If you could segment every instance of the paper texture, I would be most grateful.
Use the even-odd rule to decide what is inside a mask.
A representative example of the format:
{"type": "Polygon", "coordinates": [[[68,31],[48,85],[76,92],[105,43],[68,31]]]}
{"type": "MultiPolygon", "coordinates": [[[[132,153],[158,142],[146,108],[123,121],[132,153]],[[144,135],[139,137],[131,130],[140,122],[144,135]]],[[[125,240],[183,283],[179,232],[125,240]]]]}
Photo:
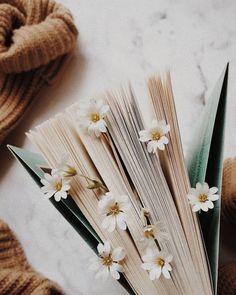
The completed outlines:
{"type": "MultiPolygon", "coordinates": [[[[59,202],[55,202],[54,198],[50,198],[50,200],[53,205],[64,217],[73,227],[78,233],[85,241],[97,255],[97,245],[101,240],[91,226],[72,198],[68,197],[67,199],[63,199],[59,202]]],[[[40,186],[42,186],[40,180],[43,177],[44,173],[40,167],[46,167],[48,166],[46,162],[43,157],[38,154],[29,152],[23,149],[14,146],[8,145],[8,148],[15,157],[18,160],[31,176],[36,183],[40,186]]],[[[131,287],[122,274],[121,275],[119,282],[127,291],[131,295],[135,293],[131,287]]]]}

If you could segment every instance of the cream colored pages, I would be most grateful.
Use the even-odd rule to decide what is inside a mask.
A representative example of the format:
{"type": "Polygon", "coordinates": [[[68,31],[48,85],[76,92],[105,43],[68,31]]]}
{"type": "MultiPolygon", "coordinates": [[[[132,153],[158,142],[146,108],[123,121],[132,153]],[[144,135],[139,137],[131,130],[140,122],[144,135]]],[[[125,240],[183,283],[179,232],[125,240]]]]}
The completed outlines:
{"type": "Polygon", "coordinates": [[[81,125],[78,117],[79,103],[69,108],[66,113],[60,114],[39,126],[28,134],[29,138],[35,143],[52,168],[56,167],[64,154],[68,154],[71,163],[79,173],[93,178],[95,177],[101,180],[110,192],[119,195],[128,195],[131,205],[127,220],[128,230],[117,229],[110,233],[101,226],[103,218],[98,211],[98,203],[104,192],[96,189],[92,190],[87,189],[87,180],[79,175],[75,176],[71,183],[70,195],[75,201],[89,222],[103,241],[109,240],[112,246],[125,248],[126,255],[124,265],[125,271],[124,275],[137,294],[177,294],[181,295],[198,294],[207,295],[212,294],[209,271],[207,267],[206,258],[197,221],[188,204],[186,195],[189,188],[189,183],[185,167],[175,111],[173,105],[170,79],[163,86],[160,80],[152,79],[149,85],[151,97],[149,103],[151,107],[150,114],[158,119],[165,119],[171,126],[169,137],[170,141],[165,151],[157,153],[148,153],[147,145],[139,141],[139,132],[145,128],[145,123],[136,99],[131,88],[107,94],[99,98],[109,105],[109,111],[106,117],[107,131],[98,137],[92,136],[81,125]],[[162,276],[158,279],[151,281],[147,272],[141,268],[142,258],[146,251],[143,241],[145,226],[142,213],[146,212],[144,219],[151,225],[164,227],[164,237],[151,242],[152,247],[173,255],[171,276],[168,280],[162,276]]]}
{"type": "MultiPolygon", "coordinates": [[[[100,195],[98,192],[86,189],[87,181],[79,176],[76,176],[72,184],[70,194],[76,202],[85,216],[103,241],[111,241],[113,247],[123,247],[126,252],[126,260],[124,265],[125,269],[125,275],[132,287],[136,290],[137,294],[143,294],[147,291],[151,294],[156,294],[157,289],[162,294],[168,294],[167,290],[160,286],[160,290],[155,286],[155,282],[150,281],[146,272],[140,268],[142,262],[140,256],[135,247],[134,244],[127,231],[118,230],[112,233],[109,233],[105,230],[101,229],[102,218],[97,209],[100,195]]],[[[28,135],[29,137],[39,148],[51,167],[55,167],[60,160],[63,154],[67,153],[70,156],[71,162],[81,174],[90,176],[91,177],[98,177],[97,172],[82,144],[68,117],[64,115],[59,115],[54,118],[37,127],[35,132],[31,131],[28,135]]]]}
{"type": "Polygon", "coordinates": [[[165,152],[161,153],[161,157],[162,167],[176,204],[183,227],[190,249],[194,264],[198,267],[201,278],[204,283],[204,289],[209,291],[209,295],[212,288],[211,283],[211,279],[207,262],[207,259],[197,218],[190,208],[186,196],[190,189],[190,184],[184,158],[176,113],[175,108],[170,74],[168,73],[165,78],[163,83],[158,76],[149,79],[148,86],[152,105],[155,115],[158,120],[164,120],[170,124],[172,128],[171,128],[169,137],[170,141],[166,148],[165,152]],[[191,246],[195,244],[195,248],[191,246]]]}

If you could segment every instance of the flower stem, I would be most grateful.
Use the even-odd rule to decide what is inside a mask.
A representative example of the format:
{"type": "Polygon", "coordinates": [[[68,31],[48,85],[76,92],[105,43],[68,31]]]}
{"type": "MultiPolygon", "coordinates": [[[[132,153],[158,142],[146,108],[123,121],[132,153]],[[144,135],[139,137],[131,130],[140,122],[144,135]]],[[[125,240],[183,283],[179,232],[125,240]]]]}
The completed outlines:
{"type": "Polygon", "coordinates": [[[79,174],[77,175],[83,177],[91,183],[88,186],[89,190],[90,189],[102,188],[104,191],[108,192],[108,188],[101,182],[99,180],[95,179],[92,178],[82,174],[79,174]]]}

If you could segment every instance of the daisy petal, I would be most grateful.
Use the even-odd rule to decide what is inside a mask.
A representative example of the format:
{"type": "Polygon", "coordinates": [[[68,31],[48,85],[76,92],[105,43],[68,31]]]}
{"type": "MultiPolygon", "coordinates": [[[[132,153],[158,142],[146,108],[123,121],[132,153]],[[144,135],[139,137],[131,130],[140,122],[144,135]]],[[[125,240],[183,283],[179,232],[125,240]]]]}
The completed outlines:
{"type": "Polygon", "coordinates": [[[203,184],[203,189],[205,193],[208,193],[209,191],[209,185],[206,183],[203,184]]]}
{"type": "Polygon", "coordinates": [[[125,215],[124,213],[120,213],[117,217],[116,219],[118,227],[122,230],[126,230],[127,226],[126,222],[125,215]]]}
{"type": "Polygon", "coordinates": [[[101,116],[103,117],[107,114],[109,110],[109,106],[108,105],[104,105],[103,107],[102,105],[100,112],[101,112],[101,116]]]}
{"type": "Polygon", "coordinates": [[[199,204],[198,203],[196,204],[192,207],[192,211],[194,212],[198,212],[197,211],[201,210],[201,208],[199,204]]]}
{"type": "Polygon", "coordinates": [[[113,232],[115,230],[116,226],[116,218],[113,217],[110,219],[110,223],[107,229],[108,229],[109,232],[113,232]]]}
{"type": "Polygon", "coordinates": [[[153,263],[144,263],[140,266],[144,269],[147,270],[151,270],[153,267],[153,263]]]}
{"type": "Polygon", "coordinates": [[[150,280],[159,279],[159,278],[161,274],[161,267],[156,267],[156,268],[151,270],[149,274],[149,276],[150,280]]]}
{"type": "Polygon", "coordinates": [[[100,132],[106,132],[106,122],[102,119],[97,122],[97,126],[96,126],[100,132]]]}
{"type": "Polygon", "coordinates": [[[218,188],[216,187],[211,187],[209,191],[210,194],[213,195],[217,193],[218,192],[218,188]]]}
{"type": "Polygon", "coordinates": [[[203,189],[201,183],[198,182],[196,185],[196,189],[199,191],[201,191],[203,189]]]}
{"type": "Polygon", "coordinates": [[[48,191],[45,195],[45,197],[49,199],[50,198],[54,195],[55,191],[48,191]]]}
{"type": "Polygon", "coordinates": [[[109,242],[107,241],[105,241],[104,244],[104,255],[107,256],[110,254],[111,250],[111,246],[109,242]]]}
{"type": "Polygon", "coordinates": [[[111,215],[110,216],[106,216],[101,225],[102,227],[102,228],[106,229],[111,225],[109,224],[113,221],[111,221],[113,218],[111,215]]]}
{"type": "Polygon", "coordinates": [[[150,141],[149,143],[148,141],[147,148],[148,152],[151,153],[155,153],[156,152],[158,147],[160,147],[158,145],[158,141],[150,141]]]}
{"type": "Polygon", "coordinates": [[[187,197],[189,200],[191,204],[195,204],[198,200],[196,196],[191,194],[188,194],[187,197]]]}
{"type": "Polygon", "coordinates": [[[170,125],[167,124],[167,125],[163,127],[163,130],[166,135],[170,130],[170,125]]]}
{"type": "Polygon", "coordinates": [[[116,268],[118,272],[123,272],[121,273],[125,272],[125,270],[123,266],[121,264],[117,263],[116,264],[116,268]]]}
{"type": "Polygon", "coordinates": [[[124,272],[124,269],[122,265],[118,263],[113,263],[110,268],[110,270],[120,272],[124,272]]]}
{"type": "Polygon", "coordinates": [[[206,204],[209,209],[213,209],[214,207],[214,205],[212,201],[206,201],[206,204]]]}
{"type": "MultiPolygon", "coordinates": [[[[157,129],[156,128],[158,125],[158,121],[155,119],[153,119],[151,124],[151,128],[153,129],[157,129]]],[[[162,124],[162,121],[160,121],[160,124],[162,124]]]]}
{"type": "Polygon", "coordinates": [[[161,138],[161,142],[164,144],[168,144],[169,140],[166,136],[162,136],[161,138]]]}
{"type": "Polygon", "coordinates": [[[45,186],[48,186],[49,184],[49,183],[46,179],[42,178],[41,180],[40,178],[40,182],[45,186]]]}
{"type": "Polygon", "coordinates": [[[173,256],[172,255],[168,255],[165,260],[167,263],[171,262],[173,260],[173,256]]]}
{"type": "Polygon", "coordinates": [[[97,247],[98,252],[101,256],[104,252],[104,247],[102,243],[99,243],[97,247]]]}
{"type": "Polygon", "coordinates": [[[64,191],[68,191],[70,189],[70,185],[68,184],[64,184],[62,187],[63,192],[64,191]]]}
{"type": "Polygon", "coordinates": [[[58,203],[61,199],[61,192],[59,191],[60,192],[56,192],[54,196],[55,199],[58,203]]]}
{"type": "Polygon", "coordinates": [[[112,255],[113,260],[118,262],[119,261],[123,260],[125,257],[125,250],[124,252],[123,248],[119,247],[117,248],[116,248],[113,250],[112,255]]]}
{"type": "Polygon", "coordinates": [[[208,211],[208,205],[205,203],[207,202],[203,203],[200,205],[201,209],[202,210],[206,212],[208,211]]]}
{"type": "Polygon", "coordinates": [[[171,265],[168,263],[166,263],[165,266],[166,270],[171,271],[172,269],[171,265]]]}
{"type": "Polygon", "coordinates": [[[129,197],[127,195],[123,195],[119,197],[118,201],[121,203],[127,203],[129,201],[129,197]]]}
{"type": "Polygon", "coordinates": [[[162,272],[164,276],[166,279],[170,279],[170,274],[168,270],[164,267],[163,266],[162,272]]]}
{"type": "Polygon", "coordinates": [[[160,141],[156,143],[158,144],[157,145],[160,150],[164,150],[165,149],[165,145],[160,141]]]}
{"type": "Polygon", "coordinates": [[[111,275],[114,279],[119,280],[120,279],[120,275],[118,271],[114,270],[111,269],[110,272],[111,275]]]}
{"type": "Polygon", "coordinates": [[[151,138],[150,133],[149,132],[145,130],[141,130],[139,133],[140,138],[138,139],[142,142],[146,142],[150,140],[151,138]]]}
{"type": "Polygon", "coordinates": [[[215,201],[219,199],[219,195],[215,195],[217,194],[213,195],[211,195],[207,198],[211,201],[215,201]]]}
{"type": "Polygon", "coordinates": [[[67,192],[61,192],[61,198],[66,199],[68,195],[67,196],[67,192]]]}
{"type": "Polygon", "coordinates": [[[152,248],[148,248],[146,249],[146,253],[142,258],[142,260],[145,262],[151,262],[153,258],[154,254],[154,253],[152,248]]]}

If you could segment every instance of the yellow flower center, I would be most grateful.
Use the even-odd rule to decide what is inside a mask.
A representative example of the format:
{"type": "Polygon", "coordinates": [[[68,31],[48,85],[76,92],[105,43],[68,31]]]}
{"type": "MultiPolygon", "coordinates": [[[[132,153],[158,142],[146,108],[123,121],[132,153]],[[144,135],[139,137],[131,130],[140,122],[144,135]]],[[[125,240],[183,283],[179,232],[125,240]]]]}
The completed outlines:
{"type": "Polygon", "coordinates": [[[144,237],[148,239],[153,238],[155,237],[154,232],[154,230],[152,226],[146,226],[144,230],[144,237]]]}
{"type": "Polygon", "coordinates": [[[108,215],[111,215],[115,216],[119,214],[120,212],[120,208],[118,204],[119,203],[116,203],[111,206],[110,207],[108,211],[108,215]]]}
{"type": "Polygon", "coordinates": [[[108,267],[112,265],[113,261],[113,260],[110,255],[106,257],[102,257],[102,263],[103,265],[108,267]]]}
{"type": "Polygon", "coordinates": [[[62,182],[56,182],[53,186],[56,191],[60,191],[62,187],[62,182]]]}
{"type": "Polygon", "coordinates": [[[92,113],[91,116],[91,121],[95,123],[99,121],[100,119],[100,115],[97,113],[92,113]]]}
{"type": "Polygon", "coordinates": [[[203,203],[207,201],[208,200],[208,196],[205,194],[200,194],[198,198],[200,203],[201,201],[203,203]]]}
{"type": "Polygon", "coordinates": [[[76,169],[73,167],[68,165],[67,168],[67,170],[65,172],[70,176],[75,176],[77,173],[76,169]]]}
{"type": "Polygon", "coordinates": [[[161,134],[160,133],[156,131],[157,132],[153,132],[151,137],[153,141],[154,140],[159,140],[161,136],[161,134]]]}
{"type": "Polygon", "coordinates": [[[165,263],[165,262],[162,258],[158,257],[160,258],[157,258],[156,263],[159,267],[163,267],[165,263]]]}

